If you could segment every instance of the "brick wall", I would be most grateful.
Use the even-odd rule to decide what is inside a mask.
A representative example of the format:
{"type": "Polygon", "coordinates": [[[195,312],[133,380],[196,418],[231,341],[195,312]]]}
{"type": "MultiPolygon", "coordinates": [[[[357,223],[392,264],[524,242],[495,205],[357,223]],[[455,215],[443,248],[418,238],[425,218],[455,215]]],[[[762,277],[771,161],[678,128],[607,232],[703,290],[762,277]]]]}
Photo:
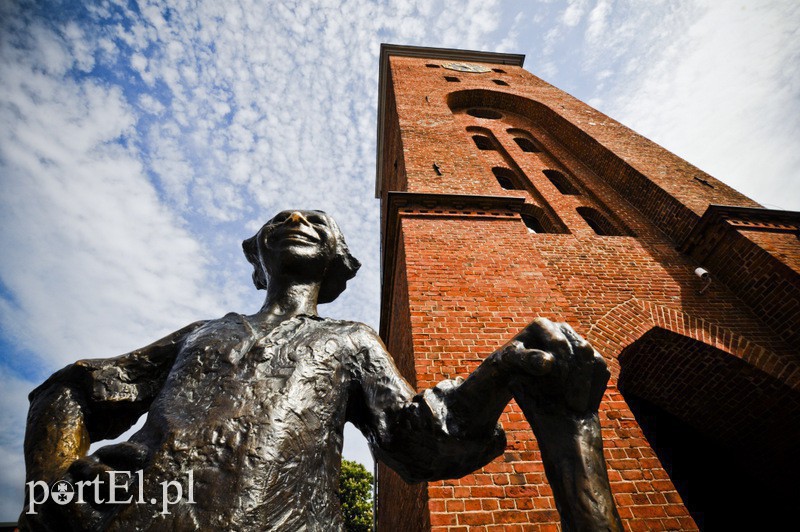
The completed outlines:
{"type": "MultiPolygon", "coordinates": [[[[787,302],[772,321],[734,286],[726,285],[725,263],[697,264],[703,239],[694,234],[710,204],[725,204],[760,212],[757,204],[630,130],[514,65],[486,64],[505,72],[463,73],[443,69],[441,60],[399,56],[389,58],[389,95],[383,115],[383,151],[400,162],[381,160],[384,270],[381,333],[409,380],[422,390],[445,378],[467,375],[484,358],[537,315],[568,322],[590,339],[607,360],[613,375],[600,412],[612,490],[626,528],[633,530],[695,529],[694,521],[617,387],[619,376],[637,393],[696,425],[713,418],[758,448],[756,461],[768,469],[799,434],[800,366],[795,345],[775,329],[797,331],[798,312],[794,308],[800,265],[796,238],[781,225],[781,233],[737,233],[769,259],[735,265],[741,271],[764,266],[783,273],[787,302]],[[723,408],[745,387],[754,398],[777,393],[784,407],[776,409],[770,401],[751,401],[742,420],[734,416],[743,408],[723,408]],[[580,210],[596,213],[618,236],[599,236],[580,210]],[[543,171],[558,170],[579,193],[563,194],[543,171]],[[540,232],[530,233],[519,216],[529,212],[548,222],[540,232]],[[701,265],[714,272],[713,284],[701,295],[704,284],[692,272],[701,265]],[[512,172],[514,188],[503,187],[491,169],[501,167],[512,172]],[[525,130],[539,151],[524,151],[513,139],[525,130]],[[480,118],[466,112],[477,107],[499,110],[500,117],[480,118]],[[765,425],[778,428],[767,443],[752,437],[765,425]],[[666,368],[693,379],[652,379],[650,373],[665,374],[666,368]],[[473,134],[488,136],[494,149],[480,150],[472,139],[473,134]]],[[[557,530],[559,521],[535,440],[517,407],[512,402],[501,418],[510,442],[506,453],[482,470],[464,478],[409,488],[384,472],[380,476],[378,524],[384,530],[557,530]]],[[[775,305],[776,296],[761,305],[775,305]]]]}

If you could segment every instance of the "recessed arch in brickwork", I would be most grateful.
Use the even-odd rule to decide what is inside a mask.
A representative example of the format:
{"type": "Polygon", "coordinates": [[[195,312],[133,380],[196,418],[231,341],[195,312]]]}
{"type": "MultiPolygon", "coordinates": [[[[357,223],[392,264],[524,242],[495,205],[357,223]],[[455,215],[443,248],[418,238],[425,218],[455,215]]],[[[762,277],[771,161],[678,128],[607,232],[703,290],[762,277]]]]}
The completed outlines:
{"type": "Polygon", "coordinates": [[[597,234],[603,236],[629,236],[630,232],[619,228],[604,215],[596,209],[591,207],[581,206],[576,209],[578,213],[595,232],[597,234]]]}
{"type": "Polygon", "coordinates": [[[654,327],[619,354],[620,373],[617,383],[619,390],[693,516],[708,529],[777,529],[769,524],[763,510],[770,507],[773,521],[779,514],[784,522],[793,518],[789,510],[795,503],[786,496],[794,490],[800,466],[796,445],[800,438],[800,392],[742,360],[708,343],[658,327],[654,327]],[[732,508],[739,508],[736,516],[731,515],[732,508]]]}
{"type": "MultiPolygon", "coordinates": [[[[575,224],[571,229],[583,228],[577,232],[589,237],[587,225],[597,234],[603,236],[634,236],[627,224],[606,205],[596,189],[601,185],[592,179],[585,161],[577,161],[573,155],[563,153],[563,147],[559,148],[550,129],[552,124],[542,122],[523,105],[509,106],[502,95],[492,100],[492,91],[456,91],[448,95],[448,104],[458,124],[466,127],[477,147],[485,153],[497,151],[508,166],[514,167],[537,191],[534,196],[538,203],[553,211],[549,215],[563,217],[565,222],[575,224]],[[579,201],[564,201],[563,196],[581,196],[579,201]]],[[[538,103],[531,100],[523,99],[530,106],[538,103]]]]}
{"type": "Polygon", "coordinates": [[[665,190],[663,182],[660,186],[617,154],[607,148],[575,124],[566,119],[556,110],[538,101],[514,94],[486,89],[467,89],[450,92],[447,96],[447,105],[455,112],[471,107],[484,107],[517,114],[526,117],[541,127],[609,185],[631,202],[635,207],[678,244],[699,220],[699,207],[688,207],[694,201],[686,198],[678,200],[675,194],[665,190]]]}
{"type": "MultiPolygon", "coordinates": [[[[638,410],[636,418],[662,461],[663,443],[675,453],[680,446],[683,465],[679,468],[678,453],[664,463],[677,487],[690,485],[700,500],[726,492],[732,497],[728,509],[757,500],[761,510],[773,505],[778,510],[784,493],[790,493],[796,476],[800,471],[800,461],[795,448],[800,438],[800,365],[729,330],[682,311],[633,298],[613,308],[590,328],[586,336],[606,358],[612,375],[604,408],[607,418],[604,430],[619,431],[615,424],[632,422],[629,412],[618,399],[623,398],[638,410]],[[708,453],[724,456],[726,466],[713,465],[708,453]],[[726,481],[713,474],[714,467],[724,467],[726,481]],[[666,423],[670,418],[684,424],[684,431],[666,423]],[[653,408],[666,414],[669,419],[639,416],[655,416],[653,408]],[[728,470],[741,471],[741,479],[727,476],[728,470]],[[665,442],[665,434],[657,432],[658,424],[673,440],[665,442]],[[650,404],[647,410],[640,410],[642,404],[650,404]],[[695,478],[680,478],[688,473],[695,478]]],[[[759,522],[768,529],[767,523],[779,514],[753,511],[739,516],[745,522],[759,522]]],[[[710,528],[714,509],[712,505],[699,509],[710,528]]],[[[722,519],[727,513],[717,506],[717,518],[722,519]]],[[[615,467],[617,461],[611,460],[608,466],[615,467]]]]}
{"type": "Polygon", "coordinates": [[[613,376],[619,377],[619,366],[617,357],[623,349],[632,344],[654,328],[660,328],[705,343],[741,360],[786,384],[791,389],[800,391],[800,364],[792,360],[788,360],[728,329],[723,328],[701,318],[690,315],[677,309],[667,307],[643,300],[633,298],[612,309],[590,327],[586,337],[607,360],[613,376]]]}
{"type": "Polygon", "coordinates": [[[569,231],[555,223],[553,221],[542,207],[527,203],[520,208],[520,215],[524,224],[531,232],[542,233],[553,233],[568,234],[569,231]]]}
{"type": "Polygon", "coordinates": [[[580,195],[581,193],[567,177],[560,171],[551,169],[547,169],[542,171],[549,180],[557,189],[561,193],[567,195],[580,195]]]}
{"type": "Polygon", "coordinates": [[[477,148],[483,151],[497,151],[499,144],[494,135],[489,129],[475,126],[467,127],[467,131],[471,137],[477,148]]]}

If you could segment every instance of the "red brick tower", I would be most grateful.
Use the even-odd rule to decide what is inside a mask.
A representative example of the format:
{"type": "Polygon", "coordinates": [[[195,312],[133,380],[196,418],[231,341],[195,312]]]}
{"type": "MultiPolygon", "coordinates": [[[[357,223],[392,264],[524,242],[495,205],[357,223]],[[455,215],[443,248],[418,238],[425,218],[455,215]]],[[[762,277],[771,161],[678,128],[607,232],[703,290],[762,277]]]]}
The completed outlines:
{"type": "MultiPolygon", "coordinates": [[[[800,440],[800,213],[768,210],[676,156],[521,68],[525,57],[517,55],[383,45],[380,62],[377,187],[382,207],[383,287],[380,332],[403,373],[418,390],[469,372],[486,356],[537,315],[570,323],[604,355],[613,374],[600,413],[611,486],[625,527],[632,530],[723,529],[731,524],[762,528],[792,507],[782,508],[787,493],[799,493],[792,480],[800,470],[794,445],[800,440]],[[711,276],[701,280],[695,269],[704,268],[711,276]]],[[[480,471],[459,480],[407,486],[386,468],[379,467],[377,520],[380,530],[557,530],[559,521],[533,436],[513,402],[501,418],[508,435],[508,452],[480,471]]]]}

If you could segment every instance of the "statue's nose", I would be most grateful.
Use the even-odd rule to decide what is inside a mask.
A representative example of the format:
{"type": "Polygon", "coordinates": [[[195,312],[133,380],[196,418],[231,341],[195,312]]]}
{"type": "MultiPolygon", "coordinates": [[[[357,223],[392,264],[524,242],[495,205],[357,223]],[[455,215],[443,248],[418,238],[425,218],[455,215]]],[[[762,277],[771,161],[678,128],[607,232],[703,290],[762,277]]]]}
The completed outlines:
{"type": "Polygon", "coordinates": [[[289,221],[293,223],[309,223],[306,219],[303,215],[303,214],[298,211],[293,211],[289,217],[289,221]]]}

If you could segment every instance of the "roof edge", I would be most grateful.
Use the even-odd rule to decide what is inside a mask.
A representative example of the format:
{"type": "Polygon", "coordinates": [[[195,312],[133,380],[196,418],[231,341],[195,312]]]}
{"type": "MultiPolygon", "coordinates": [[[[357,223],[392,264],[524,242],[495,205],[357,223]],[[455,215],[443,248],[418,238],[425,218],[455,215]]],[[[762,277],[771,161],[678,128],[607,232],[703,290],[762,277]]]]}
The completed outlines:
{"type": "Polygon", "coordinates": [[[525,54],[513,54],[444,48],[399,45],[382,43],[380,49],[378,103],[377,138],[376,173],[375,198],[380,197],[382,182],[382,170],[383,150],[381,142],[383,138],[387,80],[389,73],[389,60],[391,56],[424,58],[511,65],[522,67],[525,59],[525,54]]]}
{"type": "Polygon", "coordinates": [[[486,62],[496,64],[504,64],[522,67],[525,59],[525,54],[515,54],[456,49],[398,45],[386,43],[382,43],[380,51],[381,63],[387,60],[390,56],[426,58],[431,59],[448,59],[460,61],[486,62]]]}

